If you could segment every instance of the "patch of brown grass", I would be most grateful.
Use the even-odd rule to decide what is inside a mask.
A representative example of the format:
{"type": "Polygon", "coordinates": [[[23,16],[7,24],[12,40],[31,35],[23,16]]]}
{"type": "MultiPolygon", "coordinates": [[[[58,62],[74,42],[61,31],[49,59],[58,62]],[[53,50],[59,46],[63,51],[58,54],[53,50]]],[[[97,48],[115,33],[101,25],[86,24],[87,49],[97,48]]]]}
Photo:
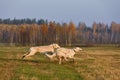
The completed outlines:
{"type": "Polygon", "coordinates": [[[79,62],[76,66],[76,68],[75,68],[78,73],[80,73],[80,75],[84,77],[85,80],[120,80],[120,75],[119,77],[120,71],[120,50],[118,51],[110,50],[104,51],[106,50],[95,50],[95,48],[92,52],[92,50],[82,52],[85,54],[80,54],[76,55],[78,56],[82,59],[78,60],[79,62]]]}
{"type": "Polygon", "coordinates": [[[16,62],[15,64],[13,61],[4,61],[6,62],[2,62],[2,64],[0,66],[0,79],[3,80],[10,80],[13,76],[14,78],[14,70],[16,66],[16,62]]]}

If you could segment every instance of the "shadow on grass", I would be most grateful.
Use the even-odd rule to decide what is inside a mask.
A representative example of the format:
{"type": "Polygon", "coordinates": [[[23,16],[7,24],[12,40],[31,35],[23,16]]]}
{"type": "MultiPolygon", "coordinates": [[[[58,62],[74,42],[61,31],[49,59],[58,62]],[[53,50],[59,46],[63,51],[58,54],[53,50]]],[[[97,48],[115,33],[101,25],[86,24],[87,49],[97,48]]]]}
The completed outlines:
{"type": "Polygon", "coordinates": [[[36,60],[24,59],[16,59],[12,58],[14,59],[4,58],[0,58],[0,61],[11,62],[9,61],[18,62],[23,63],[21,62],[26,63],[37,63],[35,64],[40,63],[47,63],[50,64],[48,63],[58,64],[58,61],[50,61],[46,59],[47,60],[36,60]]]}
{"type": "Polygon", "coordinates": [[[23,60],[17,59],[12,59],[4,58],[0,58],[0,61],[8,61],[6,62],[11,61],[21,61],[23,60]]]}

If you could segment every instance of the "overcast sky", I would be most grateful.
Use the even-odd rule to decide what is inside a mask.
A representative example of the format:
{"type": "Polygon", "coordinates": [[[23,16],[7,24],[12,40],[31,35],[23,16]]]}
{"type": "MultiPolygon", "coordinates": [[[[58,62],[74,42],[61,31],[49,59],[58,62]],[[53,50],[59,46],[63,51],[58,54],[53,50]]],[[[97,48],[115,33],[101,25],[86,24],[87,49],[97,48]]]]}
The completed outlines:
{"type": "Polygon", "coordinates": [[[77,24],[80,22],[84,22],[88,25],[91,26],[93,22],[101,22],[109,24],[113,21],[120,23],[120,0],[0,0],[0,18],[4,19],[9,18],[13,19],[14,18],[20,19],[25,18],[34,18],[39,19],[43,18],[44,19],[48,19],[48,21],[53,21],[60,22],[67,22],[72,21],[77,24]]]}

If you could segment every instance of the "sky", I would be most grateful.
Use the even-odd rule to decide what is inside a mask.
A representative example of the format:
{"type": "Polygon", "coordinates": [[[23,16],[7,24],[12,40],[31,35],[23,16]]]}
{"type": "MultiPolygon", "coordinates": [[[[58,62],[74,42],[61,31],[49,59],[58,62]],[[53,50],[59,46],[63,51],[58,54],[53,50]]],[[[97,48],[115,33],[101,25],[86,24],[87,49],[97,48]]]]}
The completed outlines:
{"type": "Polygon", "coordinates": [[[92,26],[93,22],[99,22],[107,24],[109,24],[113,21],[117,22],[115,23],[120,23],[120,0],[0,0],[0,18],[4,19],[9,18],[14,19],[14,18],[18,19],[29,18],[34,19],[32,18],[41,19],[47,19],[49,21],[54,21],[62,23],[65,22],[70,23],[68,22],[72,21],[76,24],[78,24],[80,22],[85,22],[87,26],[92,26]]]}

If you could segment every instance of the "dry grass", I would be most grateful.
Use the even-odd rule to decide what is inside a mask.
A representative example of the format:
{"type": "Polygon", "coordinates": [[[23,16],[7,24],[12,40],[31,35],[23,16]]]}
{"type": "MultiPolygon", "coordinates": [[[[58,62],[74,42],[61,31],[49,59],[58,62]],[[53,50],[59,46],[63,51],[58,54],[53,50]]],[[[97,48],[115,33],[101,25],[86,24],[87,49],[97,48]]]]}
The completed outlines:
{"type": "Polygon", "coordinates": [[[0,47],[0,79],[3,80],[120,80],[120,75],[119,77],[120,71],[120,48],[118,47],[91,47],[83,48],[83,51],[75,55],[76,59],[76,61],[75,63],[69,62],[64,62],[60,65],[59,66],[58,61],[49,61],[44,55],[38,54],[31,57],[26,58],[25,60],[21,60],[21,56],[26,52],[27,48],[25,47],[0,47]]]}
{"type": "Polygon", "coordinates": [[[119,77],[120,71],[120,49],[118,48],[114,48],[110,47],[109,49],[109,46],[106,50],[104,47],[92,47],[94,48],[85,49],[82,53],[84,54],[79,55],[81,59],[80,59],[78,64],[77,62],[76,69],[80,75],[84,77],[85,80],[120,80],[120,75],[119,77]]]}

